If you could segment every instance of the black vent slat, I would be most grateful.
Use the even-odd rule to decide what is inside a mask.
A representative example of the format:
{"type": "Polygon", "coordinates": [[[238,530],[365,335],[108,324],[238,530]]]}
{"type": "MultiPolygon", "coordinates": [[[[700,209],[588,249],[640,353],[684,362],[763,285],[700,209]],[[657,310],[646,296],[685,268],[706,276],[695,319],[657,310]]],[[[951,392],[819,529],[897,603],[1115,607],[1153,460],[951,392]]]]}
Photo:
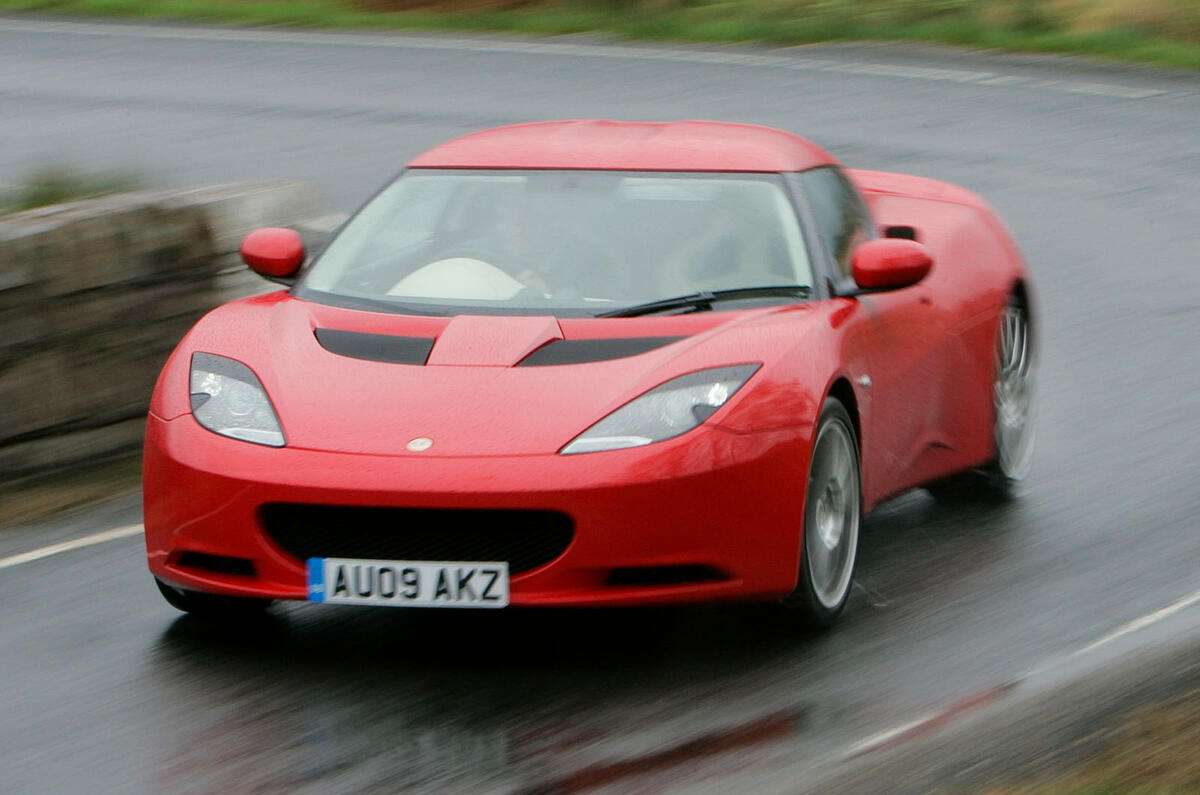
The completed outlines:
{"type": "Polygon", "coordinates": [[[332,353],[354,358],[391,363],[402,364],[424,365],[432,349],[435,339],[431,338],[364,333],[330,329],[318,328],[313,331],[320,345],[332,353]]]}
{"type": "Polygon", "coordinates": [[[317,556],[379,560],[437,561],[508,561],[510,574],[517,574],[543,565],[563,554],[573,538],[573,521],[561,512],[537,510],[389,508],[292,504],[270,504],[263,507],[260,518],[267,535],[286,552],[301,561],[317,556]]]}
{"type": "Polygon", "coordinates": [[[628,357],[648,352],[683,339],[680,335],[668,337],[645,337],[559,340],[547,344],[534,351],[519,363],[519,366],[541,366],[586,363],[628,357]]]}

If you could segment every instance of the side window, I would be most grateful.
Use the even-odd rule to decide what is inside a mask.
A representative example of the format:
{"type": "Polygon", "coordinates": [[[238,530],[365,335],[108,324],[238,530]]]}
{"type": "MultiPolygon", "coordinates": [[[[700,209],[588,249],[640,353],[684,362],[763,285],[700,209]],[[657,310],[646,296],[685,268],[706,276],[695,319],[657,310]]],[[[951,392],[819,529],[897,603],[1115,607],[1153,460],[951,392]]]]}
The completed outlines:
{"type": "Polygon", "coordinates": [[[872,234],[872,224],[866,209],[858,194],[842,171],[833,165],[802,172],[797,175],[801,189],[806,197],[816,224],[816,228],[843,275],[849,276],[851,272],[851,253],[858,244],[870,238],[872,234]]]}

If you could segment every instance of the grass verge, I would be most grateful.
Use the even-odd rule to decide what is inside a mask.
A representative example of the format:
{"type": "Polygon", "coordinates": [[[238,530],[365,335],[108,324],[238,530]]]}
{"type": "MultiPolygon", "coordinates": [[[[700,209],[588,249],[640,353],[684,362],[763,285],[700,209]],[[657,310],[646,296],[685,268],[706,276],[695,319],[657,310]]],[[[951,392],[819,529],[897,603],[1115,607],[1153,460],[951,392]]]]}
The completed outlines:
{"type": "Polygon", "coordinates": [[[14,188],[0,195],[0,215],[46,206],[97,197],[110,194],[137,190],[145,186],[143,178],[131,172],[114,172],[90,173],[64,166],[49,166],[32,171],[14,188]]]}
{"type": "Polygon", "coordinates": [[[1182,795],[1200,792],[1200,689],[1191,689],[1170,698],[1135,709],[1117,728],[1102,730],[1106,740],[1103,747],[1080,768],[1054,780],[997,787],[985,791],[985,795],[1182,795]]]}
{"type": "Polygon", "coordinates": [[[904,40],[934,42],[1017,51],[1065,53],[1200,70],[1200,5],[1192,0],[803,0],[452,0],[8,0],[0,0],[0,12],[20,11],[144,19],[172,19],[214,23],[354,29],[411,29],[496,32],[539,35],[558,35],[601,32],[625,38],[724,43],[753,42],[784,45],[853,40],[904,40]]]}
{"type": "Polygon", "coordinates": [[[141,487],[141,457],[138,455],[105,462],[84,468],[75,469],[63,474],[15,484],[0,485],[0,528],[13,527],[29,524],[66,512],[82,510],[118,497],[134,493],[141,487]]]}

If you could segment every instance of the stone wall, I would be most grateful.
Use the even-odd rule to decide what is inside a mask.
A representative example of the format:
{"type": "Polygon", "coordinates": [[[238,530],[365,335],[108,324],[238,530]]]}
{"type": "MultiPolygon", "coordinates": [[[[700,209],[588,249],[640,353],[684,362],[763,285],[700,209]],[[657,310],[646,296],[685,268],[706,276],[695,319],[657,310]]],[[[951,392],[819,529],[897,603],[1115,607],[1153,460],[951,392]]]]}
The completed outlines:
{"type": "Polygon", "coordinates": [[[58,472],[78,465],[136,453],[140,446],[148,400],[157,374],[172,348],[199,317],[214,306],[239,295],[278,287],[256,277],[240,264],[236,249],[245,233],[260,226],[289,226],[300,231],[313,251],[339,219],[322,214],[322,201],[313,187],[298,181],[236,184],[175,191],[130,193],[0,217],[0,486],[58,472]]]}

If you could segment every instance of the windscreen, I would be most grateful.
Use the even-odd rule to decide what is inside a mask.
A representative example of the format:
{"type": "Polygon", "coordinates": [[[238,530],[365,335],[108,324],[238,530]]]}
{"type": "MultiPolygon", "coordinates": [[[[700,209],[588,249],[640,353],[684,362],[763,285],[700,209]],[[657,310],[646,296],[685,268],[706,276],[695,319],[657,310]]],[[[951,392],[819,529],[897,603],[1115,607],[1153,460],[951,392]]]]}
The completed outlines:
{"type": "Polygon", "coordinates": [[[299,290],[306,299],[339,298],[353,305],[438,314],[473,312],[586,315],[697,292],[764,286],[812,284],[810,266],[797,219],[778,175],[560,170],[537,171],[416,169],[407,171],[370,201],[342,230],[303,276],[299,290]]]}

